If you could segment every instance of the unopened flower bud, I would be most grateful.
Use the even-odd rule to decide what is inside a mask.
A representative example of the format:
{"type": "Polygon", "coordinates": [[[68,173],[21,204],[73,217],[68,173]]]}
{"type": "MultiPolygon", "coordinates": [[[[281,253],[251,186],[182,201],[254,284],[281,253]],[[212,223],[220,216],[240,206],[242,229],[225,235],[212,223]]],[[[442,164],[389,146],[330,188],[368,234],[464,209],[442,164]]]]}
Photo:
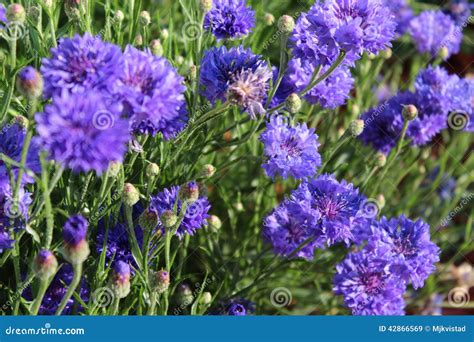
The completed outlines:
{"type": "Polygon", "coordinates": [[[142,46],[143,44],[143,36],[141,34],[137,34],[134,39],[134,45],[137,46],[142,46]]]}
{"type": "Polygon", "coordinates": [[[43,3],[45,7],[49,9],[51,8],[53,4],[53,0],[43,0],[43,3]]]}
{"type": "Polygon", "coordinates": [[[57,270],[58,264],[57,260],[55,256],[51,251],[47,250],[41,250],[36,257],[34,261],[34,270],[37,277],[44,280],[48,279],[55,274],[57,270]]]}
{"type": "Polygon", "coordinates": [[[90,252],[88,243],[86,239],[88,224],[87,220],[81,215],[76,215],[69,218],[64,225],[62,237],[63,235],[64,248],[63,246],[64,255],[68,261],[72,264],[80,264],[84,262],[87,258],[90,252]]]}
{"type": "Polygon", "coordinates": [[[189,80],[193,81],[196,80],[197,76],[197,66],[193,64],[194,65],[190,65],[188,72],[188,76],[189,80]]]}
{"type": "Polygon", "coordinates": [[[219,231],[222,226],[222,223],[219,217],[215,215],[210,215],[208,219],[208,223],[210,228],[215,232],[219,231]]]}
{"type": "Polygon", "coordinates": [[[119,299],[125,298],[130,292],[130,280],[131,274],[130,265],[124,261],[118,260],[114,264],[111,282],[111,287],[115,295],[119,299]]]}
{"type": "Polygon", "coordinates": [[[30,100],[39,98],[42,94],[43,90],[43,80],[41,75],[34,67],[28,66],[22,69],[18,74],[16,82],[16,85],[19,92],[28,99],[30,100]]]}
{"type": "Polygon", "coordinates": [[[15,3],[14,4],[10,4],[7,9],[6,14],[7,20],[10,22],[24,23],[26,19],[26,13],[24,8],[21,4],[15,3]]]}
{"type": "Polygon", "coordinates": [[[179,55],[177,57],[176,55],[175,61],[178,66],[184,65],[183,64],[185,60],[183,56],[179,55]]]}
{"type": "Polygon", "coordinates": [[[135,205],[139,200],[140,196],[140,195],[139,191],[135,188],[135,186],[129,183],[125,183],[124,185],[123,194],[123,200],[126,205],[131,206],[135,205]]]}
{"type": "Polygon", "coordinates": [[[15,122],[20,126],[25,129],[28,128],[29,122],[29,120],[25,117],[21,115],[17,115],[15,118],[15,122]]]}
{"type": "Polygon", "coordinates": [[[235,208],[237,212],[243,212],[245,210],[244,207],[243,203],[242,202],[238,202],[236,203],[235,204],[235,208]]]}
{"type": "Polygon", "coordinates": [[[410,104],[403,107],[402,114],[405,119],[405,120],[410,121],[414,120],[417,116],[418,114],[418,110],[416,106],[410,104]]]}
{"type": "Polygon", "coordinates": [[[200,0],[200,7],[205,13],[211,10],[213,6],[213,1],[211,0],[200,0]]]}
{"type": "Polygon", "coordinates": [[[151,163],[147,165],[146,170],[146,174],[148,178],[153,178],[159,175],[160,171],[160,170],[159,166],[155,163],[151,163]]]}
{"type": "Polygon", "coordinates": [[[438,53],[440,58],[443,60],[449,59],[448,58],[450,54],[449,49],[445,46],[443,46],[439,51],[438,53]]]}
{"type": "Polygon", "coordinates": [[[153,39],[150,43],[150,49],[153,55],[160,57],[163,55],[163,47],[160,40],[158,39],[153,39]]]}
{"type": "Polygon", "coordinates": [[[177,221],[177,217],[175,213],[171,210],[165,210],[160,217],[160,220],[163,225],[165,228],[169,228],[173,227],[176,223],[177,221]]]}
{"type": "Polygon", "coordinates": [[[295,26],[295,22],[293,18],[291,16],[287,15],[284,15],[279,18],[278,25],[279,30],[284,34],[288,35],[292,33],[295,26]]]}
{"type": "Polygon", "coordinates": [[[355,104],[353,104],[352,107],[352,111],[353,115],[358,117],[360,114],[360,109],[359,105],[355,104]]]}
{"type": "Polygon", "coordinates": [[[202,173],[203,177],[207,178],[211,178],[215,173],[216,172],[216,168],[211,164],[207,164],[203,166],[203,168],[202,173]]]}
{"type": "Polygon", "coordinates": [[[352,121],[350,125],[350,131],[353,137],[356,137],[363,133],[364,127],[364,121],[359,119],[352,121]]]}
{"type": "Polygon", "coordinates": [[[179,305],[184,307],[188,306],[193,302],[194,298],[191,288],[186,284],[180,284],[177,289],[177,301],[179,305]]]}
{"type": "Polygon", "coordinates": [[[290,113],[295,114],[299,112],[301,108],[302,104],[302,102],[300,98],[296,93],[293,93],[289,95],[286,100],[285,103],[287,109],[290,113]]]}
{"type": "Polygon", "coordinates": [[[151,231],[158,225],[159,221],[158,215],[156,211],[148,209],[144,210],[142,214],[140,215],[139,220],[139,224],[144,231],[151,231]]]}
{"type": "Polygon", "coordinates": [[[386,158],[385,154],[379,152],[376,154],[376,158],[375,163],[377,167],[384,167],[386,163],[386,158]]]}
{"type": "Polygon", "coordinates": [[[120,10],[119,10],[115,11],[115,12],[113,21],[119,24],[121,24],[122,23],[125,17],[124,13],[120,10]]]}
{"type": "Polygon", "coordinates": [[[28,18],[36,25],[38,25],[40,16],[41,15],[40,8],[37,6],[32,6],[28,8],[27,13],[28,18]]]}
{"type": "Polygon", "coordinates": [[[383,194],[380,194],[376,196],[376,200],[378,205],[379,205],[379,209],[381,209],[385,206],[386,202],[385,198],[383,194]]]}
{"type": "Polygon", "coordinates": [[[155,289],[158,294],[164,293],[168,290],[170,283],[170,276],[168,271],[164,270],[161,270],[155,273],[155,289]]]}
{"type": "Polygon", "coordinates": [[[90,209],[88,207],[84,207],[81,211],[81,214],[85,217],[89,217],[90,213],[90,209]]]}
{"type": "Polygon", "coordinates": [[[269,26],[273,25],[275,21],[275,16],[274,18],[273,14],[269,13],[265,13],[264,17],[264,21],[265,25],[269,26]]]}
{"type": "Polygon", "coordinates": [[[381,51],[381,57],[388,60],[389,59],[391,58],[393,53],[391,48],[387,47],[387,48],[381,51]]]}
{"type": "Polygon", "coordinates": [[[165,40],[169,38],[169,31],[166,29],[165,29],[161,30],[161,32],[160,37],[164,40],[165,40]]]}
{"type": "Polygon", "coordinates": [[[116,161],[112,161],[109,165],[108,171],[107,175],[112,178],[116,178],[120,172],[122,167],[122,165],[120,162],[116,161]]]}
{"type": "Polygon", "coordinates": [[[202,304],[207,306],[207,305],[211,304],[212,300],[212,296],[210,292],[204,292],[201,297],[201,302],[202,304]]]}
{"type": "Polygon", "coordinates": [[[78,20],[81,16],[83,12],[84,14],[88,5],[88,0],[64,0],[64,9],[67,17],[71,20],[78,20]]]}
{"type": "Polygon", "coordinates": [[[188,203],[193,203],[197,201],[199,197],[199,187],[197,183],[193,181],[185,184],[180,187],[180,196],[182,200],[188,203]]]}
{"type": "Polygon", "coordinates": [[[140,12],[139,17],[140,24],[143,26],[147,26],[151,23],[151,19],[150,14],[149,12],[144,10],[140,12]]]}

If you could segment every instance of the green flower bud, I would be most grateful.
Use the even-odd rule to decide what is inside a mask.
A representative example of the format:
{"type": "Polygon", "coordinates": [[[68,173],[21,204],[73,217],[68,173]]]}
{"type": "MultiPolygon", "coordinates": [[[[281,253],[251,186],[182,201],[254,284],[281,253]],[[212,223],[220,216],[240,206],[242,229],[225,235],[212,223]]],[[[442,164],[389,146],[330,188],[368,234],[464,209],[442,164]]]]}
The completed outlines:
{"type": "Polygon", "coordinates": [[[196,80],[197,76],[197,68],[194,64],[190,66],[188,72],[188,76],[189,80],[193,81],[196,80]]]}
{"type": "Polygon", "coordinates": [[[125,17],[124,13],[120,10],[116,10],[118,11],[115,11],[114,18],[113,17],[114,22],[119,23],[117,24],[121,24],[123,21],[125,17]]]}
{"type": "Polygon", "coordinates": [[[205,13],[211,10],[213,6],[213,1],[211,0],[201,0],[200,3],[200,7],[205,13]]]}
{"type": "Polygon", "coordinates": [[[145,11],[141,11],[139,17],[139,21],[142,26],[147,26],[151,23],[151,19],[150,14],[149,12],[144,10],[145,11]]]}
{"type": "Polygon", "coordinates": [[[150,49],[153,55],[160,57],[163,55],[163,47],[160,40],[159,39],[155,39],[150,42],[150,49]]]}
{"type": "Polygon", "coordinates": [[[188,203],[193,203],[197,201],[199,197],[199,187],[197,183],[195,182],[190,182],[186,184],[185,184],[180,187],[180,198],[184,201],[188,203]]]}
{"type": "Polygon", "coordinates": [[[222,226],[222,223],[219,217],[215,215],[210,215],[208,219],[208,223],[210,228],[215,232],[219,231],[222,226]]]}
{"type": "Polygon", "coordinates": [[[203,166],[202,173],[203,177],[207,178],[211,178],[215,173],[216,172],[216,168],[211,164],[207,164],[203,166]]]}
{"type": "Polygon", "coordinates": [[[287,15],[282,15],[284,16],[281,16],[278,22],[278,27],[280,31],[284,34],[288,35],[292,33],[295,26],[295,22],[293,18],[291,16],[287,15]]]}
{"type": "Polygon", "coordinates": [[[143,36],[141,34],[137,34],[134,39],[134,45],[137,46],[142,46],[143,44],[143,36]]]}
{"type": "Polygon", "coordinates": [[[405,119],[405,120],[410,121],[414,120],[417,116],[418,114],[418,110],[416,106],[410,104],[403,107],[402,114],[405,119]]]}
{"type": "Polygon", "coordinates": [[[26,66],[19,72],[16,81],[17,90],[25,97],[30,100],[39,98],[42,94],[43,90],[43,79],[40,73],[34,68],[30,66],[26,66]]]}
{"type": "Polygon", "coordinates": [[[140,215],[139,220],[139,224],[144,231],[150,231],[154,229],[158,224],[159,220],[157,213],[155,211],[148,209],[147,209],[140,215]]]}
{"type": "Polygon", "coordinates": [[[139,191],[135,188],[135,186],[129,183],[125,183],[124,185],[123,194],[123,200],[126,205],[131,206],[135,205],[139,200],[140,196],[140,195],[139,191]]]}
{"type": "Polygon", "coordinates": [[[161,271],[156,272],[154,279],[155,291],[159,294],[166,292],[168,290],[170,283],[170,277],[169,272],[165,270],[161,270],[161,271]]]}
{"type": "Polygon", "coordinates": [[[63,253],[65,258],[72,264],[81,264],[86,260],[90,253],[89,243],[85,240],[84,240],[75,245],[68,245],[66,244],[63,248],[63,253]]]}
{"type": "Polygon", "coordinates": [[[350,125],[350,131],[353,137],[356,137],[363,133],[364,127],[364,121],[359,119],[352,121],[350,125]]]}
{"type": "Polygon", "coordinates": [[[117,177],[121,170],[122,165],[120,162],[116,161],[112,161],[109,165],[108,174],[107,172],[108,177],[115,178],[117,177]]]}
{"type": "Polygon", "coordinates": [[[387,60],[391,58],[393,54],[393,52],[391,48],[386,48],[385,50],[381,51],[381,54],[382,58],[387,59],[387,60]]]}
{"type": "Polygon", "coordinates": [[[300,98],[296,93],[293,93],[289,95],[286,100],[285,103],[287,109],[290,113],[295,114],[299,112],[301,108],[302,104],[302,102],[300,98]]]}
{"type": "Polygon", "coordinates": [[[43,0],[43,3],[46,8],[50,9],[53,5],[53,0],[43,0]]]}
{"type": "Polygon", "coordinates": [[[29,120],[25,117],[21,115],[17,115],[15,118],[15,122],[22,127],[26,129],[29,125],[29,120]]]}
{"type": "Polygon", "coordinates": [[[385,166],[386,162],[386,157],[384,153],[379,152],[376,154],[376,158],[375,162],[376,166],[381,168],[385,166]]]}
{"type": "Polygon", "coordinates": [[[204,292],[201,297],[201,299],[200,299],[202,304],[207,306],[207,305],[211,304],[212,300],[212,296],[210,292],[204,292]]]}
{"type": "Polygon", "coordinates": [[[379,208],[380,209],[381,209],[385,206],[386,202],[385,198],[383,194],[380,194],[376,196],[376,200],[378,204],[379,208]]]}
{"type": "Polygon", "coordinates": [[[265,13],[264,17],[264,21],[265,25],[270,26],[272,26],[273,25],[275,21],[275,16],[274,18],[273,14],[269,13],[265,13]]]}
{"type": "Polygon", "coordinates": [[[160,218],[160,220],[164,226],[164,227],[169,228],[173,227],[177,222],[177,218],[178,219],[176,215],[173,211],[169,210],[165,210],[162,214],[160,218]]]}
{"type": "Polygon", "coordinates": [[[164,40],[168,39],[169,37],[169,31],[167,29],[163,29],[161,32],[161,33],[160,37],[164,40]]]}
{"type": "Polygon", "coordinates": [[[439,57],[443,60],[445,60],[449,57],[450,53],[448,48],[445,46],[443,46],[439,51],[438,53],[439,57]]]}
{"type": "Polygon", "coordinates": [[[34,260],[34,271],[37,277],[41,279],[46,280],[50,278],[55,274],[57,270],[58,264],[57,260],[55,256],[51,251],[47,250],[41,250],[38,254],[34,260]]]}
{"type": "Polygon", "coordinates": [[[153,178],[159,175],[160,171],[160,170],[159,166],[155,163],[151,163],[147,165],[146,170],[146,174],[148,178],[153,178]]]}
{"type": "Polygon", "coordinates": [[[24,23],[26,19],[26,13],[24,8],[21,4],[15,3],[14,4],[10,4],[7,9],[6,16],[9,22],[11,22],[24,23]]]}
{"type": "Polygon", "coordinates": [[[177,302],[180,306],[184,307],[188,306],[193,302],[194,298],[191,288],[186,284],[181,284],[178,286],[177,293],[177,302]]]}

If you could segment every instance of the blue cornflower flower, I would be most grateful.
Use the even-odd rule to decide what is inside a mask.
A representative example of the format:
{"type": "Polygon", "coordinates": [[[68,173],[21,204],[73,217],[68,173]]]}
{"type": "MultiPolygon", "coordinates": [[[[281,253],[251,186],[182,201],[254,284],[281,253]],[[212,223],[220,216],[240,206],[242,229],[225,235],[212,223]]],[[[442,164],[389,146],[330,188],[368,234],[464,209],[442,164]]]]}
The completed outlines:
{"type": "MultiPolygon", "coordinates": [[[[193,203],[188,204],[183,218],[177,230],[176,234],[181,238],[186,234],[193,235],[196,231],[204,226],[207,226],[207,218],[209,217],[208,213],[211,207],[206,196],[199,196],[199,198],[193,203]]],[[[182,208],[182,200],[179,198],[180,186],[173,186],[168,189],[166,189],[151,198],[149,210],[156,212],[159,218],[164,212],[169,210],[174,211],[175,203],[177,206],[177,216],[179,216],[182,208]]],[[[164,229],[163,225],[159,222],[158,229],[164,229]]]]}
{"type": "Polygon", "coordinates": [[[424,11],[416,17],[411,20],[409,30],[412,37],[419,52],[424,53],[428,53],[434,56],[438,55],[440,49],[444,47],[448,49],[448,54],[446,57],[459,52],[462,39],[462,33],[460,27],[458,27],[451,17],[441,11],[424,11]]]}
{"type": "Polygon", "coordinates": [[[246,316],[255,312],[255,303],[251,302],[251,301],[244,298],[234,298],[225,302],[221,302],[213,309],[210,312],[211,315],[218,315],[239,316],[246,316]]]}
{"type": "Polygon", "coordinates": [[[210,11],[206,13],[204,20],[204,29],[210,30],[217,39],[232,38],[240,38],[249,34],[252,29],[255,25],[255,12],[251,8],[246,6],[246,0],[214,0],[213,5],[210,11]]]}
{"type": "Polygon", "coordinates": [[[474,7],[474,4],[469,4],[468,0],[450,0],[445,6],[443,12],[448,15],[454,20],[457,25],[462,26],[467,24],[469,19],[471,15],[471,11],[474,7]]]}
{"type": "Polygon", "coordinates": [[[71,94],[64,91],[60,96],[55,96],[53,102],[45,107],[44,112],[36,114],[37,130],[42,147],[48,152],[50,158],[75,172],[87,172],[93,170],[100,174],[106,170],[112,161],[121,162],[126,151],[126,145],[129,139],[129,122],[121,117],[121,106],[116,104],[109,98],[97,92],[89,92],[82,94],[71,94]]]}
{"type": "Polygon", "coordinates": [[[92,37],[89,33],[85,33],[82,37],[77,34],[71,38],[60,38],[58,47],[51,49],[52,57],[43,59],[41,69],[40,69],[44,79],[44,97],[49,98],[55,95],[60,95],[65,88],[72,93],[82,93],[92,90],[106,90],[117,78],[118,74],[123,68],[122,52],[119,46],[109,43],[103,42],[100,37],[92,37]]]}
{"type": "Polygon", "coordinates": [[[207,51],[204,56],[202,61],[200,79],[200,83],[203,95],[213,104],[218,100],[224,101],[227,100],[238,105],[243,109],[248,112],[251,117],[255,119],[256,114],[264,114],[264,109],[263,104],[265,101],[270,81],[272,78],[272,71],[264,60],[258,55],[254,55],[250,49],[245,50],[242,46],[232,48],[228,50],[225,46],[218,48],[213,48],[207,51]]]}
{"type": "Polygon", "coordinates": [[[409,5],[406,0],[382,0],[383,5],[387,7],[390,10],[397,25],[396,30],[397,34],[402,34],[406,32],[409,26],[411,19],[413,19],[414,15],[413,11],[409,5]]]}
{"type": "Polygon", "coordinates": [[[155,56],[148,51],[141,51],[131,46],[127,46],[123,55],[124,66],[120,73],[118,78],[111,88],[111,92],[123,103],[124,111],[130,118],[133,131],[137,133],[149,133],[153,135],[159,132],[167,139],[174,137],[185,125],[187,118],[184,94],[186,88],[183,84],[184,80],[170,64],[166,59],[155,56]]]}
{"type": "Polygon", "coordinates": [[[293,127],[287,124],[283,116],[273,116],[267,124],[266,130],[261,134],[260,139],[264,145],[264,153],[266,157],[266,161],[262,165],[268,176],[274,178],[279,175],[285,179],[290,176],[296,179],[301,179],[313,176],[321,165],[321,158],[317,150],[320,144],[317,142],[318,136],[314,133],[314,129],[310,129],[304,124],[299,124],[293,127]]]}
{"type": "Polygon", "coordinates": [[[336,273],[334,277],[334,289],[335,294],[343,296],[346,306],[351,310],[354,315],[403,315],[405,305],[403,297],[406,288],[404,282],[399,279],[397,275],[390,270],[391,262],[384,254],[366,249],[360,251],[349,253],[343,261],[336,266],[336,273]]]}

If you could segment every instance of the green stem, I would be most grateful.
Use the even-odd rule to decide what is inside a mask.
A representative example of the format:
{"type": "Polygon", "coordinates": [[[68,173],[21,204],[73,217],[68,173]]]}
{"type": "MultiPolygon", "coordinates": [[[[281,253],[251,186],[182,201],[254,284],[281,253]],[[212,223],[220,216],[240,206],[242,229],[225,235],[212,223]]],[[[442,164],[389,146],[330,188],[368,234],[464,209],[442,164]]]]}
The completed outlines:
{"type": "Polygon", "coordinates": [[[78,264],[73,264],[73,271],[74,273],[73,278],[69,286],[67,291],[59,305],[55,313],[56,317],[57,316],[61,315],[65,307],[75,291],[80,282],[80,281],[82,274],[82,263],[78,264]]]}
{"type": "Polygon", "coordinates": [[[31,309],[31,314],[33,315],[37,315],[45,294],[48,288],[50,281],[51,277],[44,279],[40,279],[40,283],[37,295],[31,309]]]}

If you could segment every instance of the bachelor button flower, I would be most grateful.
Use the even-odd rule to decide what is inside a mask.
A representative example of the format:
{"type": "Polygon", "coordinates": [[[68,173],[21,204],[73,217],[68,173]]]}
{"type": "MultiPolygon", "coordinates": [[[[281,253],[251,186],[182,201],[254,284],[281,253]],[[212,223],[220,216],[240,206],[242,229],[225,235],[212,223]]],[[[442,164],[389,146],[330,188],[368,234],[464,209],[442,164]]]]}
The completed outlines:
{"type": "Polygon", "coordinates": [[[321,240],[329,246],[339,242],[344,242],[347,246],[353,238],[352,231],[358,221],[364,218],[364,214],[362,209],[365,198],[359,194],[358,188],[356,190],[351,183],[347,183],[343,179],[340,183],[331,175],[321,175],[315,179],[311,179],[302,183],[292,194],[292,200],[300,203],[305,202],[309,203],[309,208],[318,212],[319,218],[313,223],[317,226],[317,230],[322,234],[321,240]]]}
{"type": "Polygon", "coordinates": [[[124,66],[119,75],[119,79],[114,83],[111,92],[123,102],[124,112],[129,115],[133,131],[143,134],[148,133],[153,135],[159,132],[167,139],[172,137],[183,128],[187,120],[186,108],[183,94],[186,88],[183,84],[183,79],[166,59],[155,56],[148,51],[141,51],[131,46],[127,46],[124,53],[124,66]]]}
{"type": "Polygon", "coordinates": [[[461,30],[455,23],[451,17],[440,11],[425,11],[410,21],[410,33],[419,52],[424,53],[429,53],[433,56],[437,56],[441,48],[445,47],[448,51],[448,57],[459,52],[462,38],[461,30]]]}
{"type": "Polygon", "coordinates": [[[43,89],[43,80],[41,75],[34,67],[28,66],[21,70],[18,74],[16,84],[19,91],[22,95],[29,99],[35,99],[41,96],[43,89]]]}
{"type": "Polygon", "coordinates": [[[255,312],[255,303],[252,302],[244,298],[235,298],[226,302],[222,302],[218,303],[217,307],[211,310],[210,313],[212,315],[218,315],[239,316],[246,316],[255,312]]]}
{"type": "MultiPolygon", "coordinates": [[[[186,234],[192,235],[199,229],[207,225],[208,212],[211,207],[206,196],[201,196],[193,203],[187,205],[183,219],[178,228],[176,234],[181,238],[186,234]]],[[[180,186],[172,186],[171,188],[165,189],[157,195],[151,198],[150,206],[149,210],[157,213],[160,218],[165,211],[169,210],[173,211],[176,202],[177,204],[177,214],[179,217],[182,207],[182,202],[179,198],[180,186]]],[[[163,225],[160,223],[158,226],[159,229],[163,229],[163,233],[165,233],[163,225]]]]}
{"type": "Polygon", "coordinates": [[[382,0],[383,5],[387,7],[390,10],[397,25],[396,30],[397,34],[401,34],[405,33],[409,26],[410,21],[414,16],[413,11],[409,5],[406,0],[382,0]]]}
{"type": "Polygon", "coordinates": [[[130,266],[128,263],[118,260],[114,264],[111,282],[111,285],[115,295],[119,298],[125,298],[130,292],[130,281],[131,273],[130,266]]]}
{"type": "MultiPolygon", "coordinates": [[[[315,86],[305,95],[305,99],[312,104],[320,104],[323,108],[330,109],[334,109],[344,104],[349,97],[349,93],[353,87],[354,81],[347,66],[340,66],[327,78],[315,86]]],[[[281,102],[288,91],[293,92],[299,92],[304,90],[308,85],[311,80],[315,69],[312,64],[305,62],[300,59],[291,59],[288,65],[288,69],[280,86],[276,94],[276,98],[281,102]]],[[[328,67],[323,67],[320,72],[321,74],[327,71],[328,67]]]]}
{"type": "Polygon", "coordinates": [[[296,179],[301,179],[315,175],[317,168],[321,166],[321,158],[317,150],[319,146],[318,137],[314,132],[314,129],[310,129],[304,124],[299,124],[294,127],[289,126],[285,121],[285,118],[281,116],[273,116],[267,124],[266,130],[261,134],[260,139],[264,145],[264,153],[266,157],[266,161],[262,166],[265,170],[268,176],[274,178],[279,175],[285,179],[290,176],[296,179]]]}
{"type": "MultiPolygon", "coordinates": [[[[57,309],[62,299],[66,293],[69,285],[72,281],[73,277],[73,270],[71,265],[64,263],[56,274],[47,290],[39,310],[39,315],[53,315],[57,309]]],[[[83,308],[73,295],[67,303],[62,314],[65,315],[83,311],[83,308]]],[[[84,275],[76,290],[83,302],[87,303],[89,299],[89,291],[84,275]]]]}
{"type": "Polygon", "coordinates": [[[126,151],[126,145],[129,139],[128,128],[128,122],[120,117],[120,106],[115,104],[107,98],[95,91],[82,94],[71,94],[64,92],[59,96],[55,97],[53,102],[45,107],[44,112],[36,114],[37,130],[41,144],[48,153],[50,158],[75,172],[87,172],[94,170],[99,174],[107,170],[110,162],[121,162],[126,151]]]}
{"type": "Polygon", "coordinates": [[[238,38],[248,35],[255,25],[255,12],[251,8],[246,6],[246,0],[214,0],[213,5],[210,11],[206,13],[204,20],[204,29],[210,30],[217,39],[232,38],[238,38]]]}
{"type": "Polygon", "coordinates": [[[287,199],[271,212],[266,218],[263,224],[263,238],[272,245],[275,254],[287,257],[296,258],[303,258],[307,260],[313,260],[314,248],[323,246],[320,240],[322,233],[315,224],[320,218],[320,214],[316,211],[311,209],[308,201],[302,201],[298,202],[292,199],[287,199]],[[294,252],[299,248],[299,252],[294,252]]]}
{"type": "MultiPolygon", "coordinates": [[[[14,123],[12,124],[7,124],[0,129],[0,153],[17,162],[20,163],[24,140],[26,135],[26,129],[22,127],[19,123],[14,123]]],[[[30,144],[26,161],[26,167],[35,173],[39,173],[41,169],[39,158],[39,146],[37,141],[34,138],[30,144]]],[[[0,178],[9,176],[7,165],[0,158],[0,178]]],[[[24,174],[21,181],[30,183],[33,182],[33,178],[26,174],[24,174]]],[[[19,169],[12,165],[10,167],[16,176],[19,169]]]]}
{"type": "Polygon", "coordinates": [[[62,234],[64,245],[63,251],[66,258],[71,264],[80,264],[85,261],[89,254],[89,246],[86,237],[89,224],[87,220],[81,215],[76,215],[68,218],[63,227],[63,232],[62,234]]]}
{"type": "Polygon", "coordinates": [[[347,59],[353,63],[364,50],[375,54],[389,46],[395,34],[396,24],[390,10],[381,4],[379,0],[328,0],[326,1],[317,1],[307,14],[303,14],[297,22],[293,36],[291,40],[295,57],[311,61],[314,65],[321,64],[331,64],[342,49],[348,53],[347,59]]]}
{"type": "Polygon", "coordinates": [[[245,50],[242,46],[232,48],[228,50],[223,46],[209,50],[204,55],[201,68],[200,83],[202,90],[202,94],[213,104],[218,100],[224,101],[228,99],[233,103],[238,104],[253,117],[264,112],[263,104],[265,101],[270,79],[272,78],[272,73],[266,62],[258,55],[254,55],[250,49],[245,50]]]}
{"type": "Polygon", "coordinates": [[[439,256],[440,250],[430,239],[430,226],[421,220],[413,221],[403,216],[387,220],[384,216],[379,223],[379,229],[383,229],[388,234],[388,244],[390,245],[392,260],[391,271],[397,274],[408,283],[410,281],[415,289],[421,288],[429,275],[435,271],[435,263],[439,261],[439,256]]]}
{"type": "Polygon", "coordinates": [[[82,93],[89,90],[105,90],[116,79],[119,71],[123,70],[122,61],[122,55],[120,47],[110,43],[105,43],[98,37],[93,37],[86,32],[82,37],[76,34],[73,38],[61,38],[58,47],[51,50],[52,57],[48,58],[44,58],[41,70],[44,80],[44,97],[49,98],[55,95],[60,95],[62,90],[66,89],[72,93],[82,93]]]}
{"type": "Polygon", "coordinates": [[[474,5],[469,4],[468,0],[450,0],[448,2],[443,10],[443,12],[447,14],[454,20],[457,25],[462,26],[467,24],[471,15],[471,9],[474,8],[474,5]]]}
{"type": "Polygon", "coordinates": [[[336,273],[334,277],[334,289],[335,294],[343,296],[346,306],[351,310],[354,315],[403,315],[405,305],[403,297],[406,288],[404,282],[400,280],[397,276],[390,271],[390,259],[382,255],[364,249],[354,253],[349,253],[343,261],[336,266],[336,273]]]}

